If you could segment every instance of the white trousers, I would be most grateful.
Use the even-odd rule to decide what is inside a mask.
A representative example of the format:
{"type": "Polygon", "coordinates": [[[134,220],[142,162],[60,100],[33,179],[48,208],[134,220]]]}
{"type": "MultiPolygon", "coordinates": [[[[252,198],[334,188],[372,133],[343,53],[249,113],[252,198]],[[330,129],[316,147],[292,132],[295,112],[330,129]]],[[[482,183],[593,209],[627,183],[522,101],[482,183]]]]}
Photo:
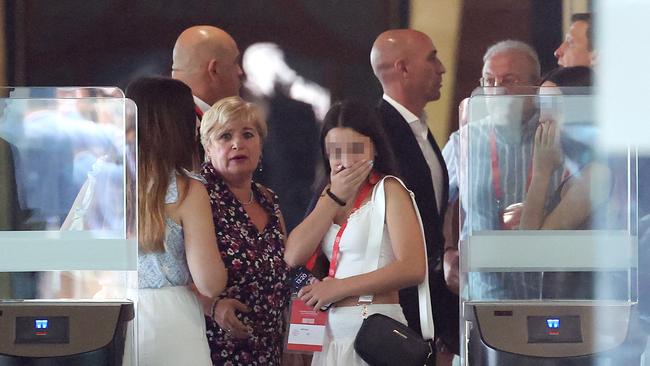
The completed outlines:
{"type": "Polygon", "coordinates": [[[138,341],[138,366],[154,366],[168,366],[188,365],[211,366],[210,350],[207,342],[205,322],[201,306],[197,298],[187,287],[179,286],[156,289],[139,289],[138,294],[137,317],[138,341]]]}

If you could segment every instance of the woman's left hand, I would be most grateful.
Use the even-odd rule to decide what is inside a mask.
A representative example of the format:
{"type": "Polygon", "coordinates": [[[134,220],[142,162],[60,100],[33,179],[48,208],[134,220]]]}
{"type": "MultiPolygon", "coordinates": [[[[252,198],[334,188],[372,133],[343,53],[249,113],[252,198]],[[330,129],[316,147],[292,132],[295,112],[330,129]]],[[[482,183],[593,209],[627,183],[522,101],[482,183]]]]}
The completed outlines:
{"type": "Polygon", "coordinates": [[[313,306],[314,310],[318,310],[325,306],[340,300],[344,297],[341,293],[342,286],[340,279],[330,277],[326,277],[321,281],[315,281],[311,284],[303,287],[298,293],[298,297],[309,306],[313,306]]]}

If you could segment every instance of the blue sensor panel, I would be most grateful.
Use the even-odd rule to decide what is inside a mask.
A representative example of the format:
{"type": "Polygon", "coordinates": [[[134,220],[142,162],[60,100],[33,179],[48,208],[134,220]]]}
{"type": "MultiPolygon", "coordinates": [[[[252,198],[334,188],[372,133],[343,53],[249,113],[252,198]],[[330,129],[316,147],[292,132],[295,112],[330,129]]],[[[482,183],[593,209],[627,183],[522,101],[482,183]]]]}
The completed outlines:
{"type": "Polygon", "coordinates": [[[581,324],[580,316],[574,315],[555,316],[552,315],[548,316],[527,316],[528,343],[582,343],[581,324]]]}
{"type": "Polygon", "coordinates": [[[550,329],[559,329],[560,327],[560,319],[558,318],[548,318],[550,319],[546,319],[547,327],[550,329]]]}
{"type": "Polygon", "coordinates": [[[46,330],[48,327],[48,320],[46,319],[37,319],[35,320],[34,321],[34,325],[35,329],[39,329],[46,330]]]}
{"type": "Polygon", "coordinates": [[[26,343],[64,344],[69,343],[69,318],[64,316],[47,317],[45,316],[37,316],[35,317],[16,317],[15,342],[16,344],[26,343]]]}

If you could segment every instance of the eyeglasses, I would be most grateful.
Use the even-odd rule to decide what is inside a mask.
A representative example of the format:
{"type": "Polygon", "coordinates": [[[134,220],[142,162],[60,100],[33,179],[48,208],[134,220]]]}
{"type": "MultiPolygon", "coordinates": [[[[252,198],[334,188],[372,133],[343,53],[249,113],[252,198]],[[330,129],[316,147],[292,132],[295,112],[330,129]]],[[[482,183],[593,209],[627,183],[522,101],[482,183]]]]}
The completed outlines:
{"type": "Polygon", "coordinates": [[[502,78],[498,78],[491,76],[487,77],[483,77],[479,79],[480,86],[485,87],[495,87],[499,86],[506,87],[517,86],[521,85],[521,81],[515,77],[507,76],[502,78]]]}

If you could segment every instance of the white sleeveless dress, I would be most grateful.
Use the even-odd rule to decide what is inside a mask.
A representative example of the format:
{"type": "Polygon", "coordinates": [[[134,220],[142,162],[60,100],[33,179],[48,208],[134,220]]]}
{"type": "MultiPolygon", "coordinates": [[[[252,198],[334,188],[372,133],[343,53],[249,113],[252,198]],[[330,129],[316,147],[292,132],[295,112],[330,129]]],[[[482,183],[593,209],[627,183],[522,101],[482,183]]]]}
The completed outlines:
{"type": "MultiPolygon", "coordinates": [[[[183,230],[182,226],[167,218],[166,222],[165,245],[166,251],[161,253],[138,253],[138,278],[139,284],[137,308],[138,365],[143,366],[151,365],[160,366],[193,365],[206,366],[212,365],[206,333],[206,327],[202,308],[196,296],[188,287],[192,282],[186,258],[183,230]]],[[[174,203],[179,199],[175,174],[171,179],[165,200],[166,204],[174,203]]],[[[191,178],[198,179],[196,175],[185,174],[191,178]]]]}
{"type": "MultiPolygon", "coordinates": [[[[362,306],[348,306],[344,307],[332,307],[328,312],[325,341],[322,352],[315,352],[312,359],[312,365],[344,365],[348,366],[361,365],[368,365],[358,355],[354,349],[354,341],[363,321],[362,314],[362,306]]],[[[345,278],[361,274],[367,266],[365,254],[370,226],[373,203],[371,199],[350,215],[339,245],[339,260],[335,278],[345,278]]],[[[399,304],[372,304],[367,307],[369,315],[376,313],[381,313],[405,324],[407,323],[399,304]]],[[[386,225],[384,225],[383,240],[381,244],[378,268],[384,267],[395,259],[386,225]]],[[[322,243],[323,253],[331,260],[334,241],[340,226],[334,223],[324,237],[322,243]]],[[[373,191],[388,178],[388,175],[375,185],[373,191]]]]}

